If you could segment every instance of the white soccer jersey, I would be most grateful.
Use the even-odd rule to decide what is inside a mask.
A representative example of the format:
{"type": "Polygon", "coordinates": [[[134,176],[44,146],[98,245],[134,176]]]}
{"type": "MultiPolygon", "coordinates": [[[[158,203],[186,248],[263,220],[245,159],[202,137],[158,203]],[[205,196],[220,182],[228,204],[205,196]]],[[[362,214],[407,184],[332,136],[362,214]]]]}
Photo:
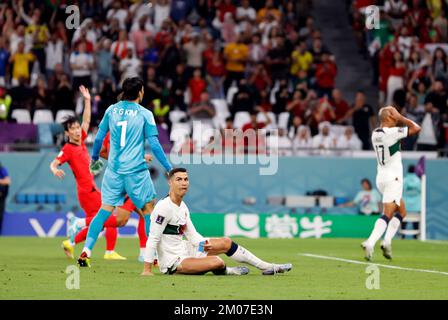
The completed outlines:
{"type": "Polygon", "coordinates": [[[196,230],[190,218],[190,214],[187,205],[182,201],[178,207],[168,196],[157,203],[151,216],[150,234],[147,244],[145,259],[146,262],[153,263],[154,257],[157,250],[160,272],[165,273],[177,263],[180,263],[182,259],[191,255],[186,242],[188,242],[183,240],[184,235],[191,246],[197,247],[201,241],[206,240],[196,230]]]}
{"type": "Polygon", "coordinates": [[[375,129],[372,134],[372,144],[377,156],[377,172],[376,183],[378,188],[383,195],[383,203],[389,203],[394,202],[399,206],[402,195],[403,183],[403,170],[402,159],[400,149],[400,140],[408,136],[408,127],[384,127],[375,129]]]}
{"type": "Polygon", "coordinates": [[[377,165],[378,175],[381,175],[383,180],[392,180],[398,177],[402,180],[403,172],[402,159],[400,149],[400,140],[408,136],[408,127],[384,127],[375,129],[372,134],[372,144],[376,153],[378,166],[377,165]]]}

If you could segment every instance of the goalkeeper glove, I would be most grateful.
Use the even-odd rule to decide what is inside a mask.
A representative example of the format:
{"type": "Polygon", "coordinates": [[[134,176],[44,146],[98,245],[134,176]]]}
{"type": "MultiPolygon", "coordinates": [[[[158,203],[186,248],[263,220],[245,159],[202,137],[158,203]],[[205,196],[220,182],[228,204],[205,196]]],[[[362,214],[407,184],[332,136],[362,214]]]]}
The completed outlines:
{"type": "Polygon", "coordinates": [[[95,176],[96,176],[101,173],[102,169],[103,171],[104,164],[102,160],[98,159],[99,160],[93,161],[91,162],[90,167],[90,172],[95,176]]]}

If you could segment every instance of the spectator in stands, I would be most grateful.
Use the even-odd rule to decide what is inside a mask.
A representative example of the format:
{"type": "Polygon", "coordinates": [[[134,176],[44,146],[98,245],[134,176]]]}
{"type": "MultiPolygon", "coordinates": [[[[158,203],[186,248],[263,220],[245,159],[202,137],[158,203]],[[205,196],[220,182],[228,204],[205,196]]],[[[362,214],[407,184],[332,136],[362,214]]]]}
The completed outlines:
{"type": "MultiPolygon", "coordinates": [[[[336,143],[336,148],[350,151],[361,150],[362,148],[362,143],[361,141],[354,132],[354,128],[351,126],[347,126],[344,131],[343,135],[339,137],[336,143]]],[[[350,152],[345,152],[344,154],[350,155],[350,152]]]]}
{"type": "Polygon", "coordinates": [[[306,103],[302,96],[302,91],[298,90],[297,90],[293,92],[292,100],[286,104],[286,111],[290,113],[290,120],[291,120],[295,117],[301,118],[302,122],[305,117],[306,107],[306,103]]]}
{"type": "Polygon", "coordinates": [[[354,104],[349,112],[349,117],[352,117],[352,121],[355,131],[359,138],[362,142],[362,150],[369,150],[371,142],[370,141],[370,133],[372,129],[376,127],[376,118],[373,109],[370,105],[366,103],[365,93],[362,91],[357,91],[354,104]]]}
{"type": "Polygon", "coordinates": [[[373,189],[370,180],[364,177],[361,181],[362,190],[358,192],[354,200],[338,205],[341,207],[351,207],[358,206],[358,213],[362,215],[379,215],[382,211],[382,207],[381,196],[376,189],[373,189]]]}
{"type": "Polygon", "coordinates": [[[172,0],[171,3],[170,17],[174,22],[179,23],[179,21],[186,19],[193,9],[194,9],[194,5],[195,1],[191,0],[172,0]]]}
{"type": "Polygon", "coordinates": [[[50,109],[53,104],[52,101],[52,96],[51,92],[47,89],[47,84],[44,77],[39,77],[37,81],[36,85],[33,89],[33,106],[35,110],[40,109],[50,109]]]}
{"type": "Polygon", "coordinates": [[[347,124],[349,109],[350,111],[350,107],[346,100],[344,100],[341,91],[338,89],[334,89],[332,92],[330,103],[334,110],[335,118],[335,123],[338,124],[345,125],[347,124]]]}
{"type": "Polygon", "coordinates": [[[13,64],[12,75],[12,84],[13,86],[18,84],[20,78],[24,78],[27,82],[30,78],[30,66],[29,68],[31,62],[35,61],[35,56],[31,53],[25,53],[25,44],[22,40],[18,45],[17,50],[10,58],[9,62],[13,64]]]}
{"type": "Polygon", "coordinates": [[[6,46],[4,37],[0,37],[0,86],[5,86],[9,77],[8,74],[9,70],[8,66],[10,55],[9,51],[6,46]]]}
{"type": "Polygon", "coordinates": [[[319,124],[319,133],[313,137],[312,141],[312,145],[313,149],[315,149],[317,154],[322,154],[320,151],[331,149],[334,149],[336,146],[336,137],[330,132],[331,126],[330,122],[326,121],[325,121],[319,124]]]}
{"type": "Polygon", "coordinates": [[[206,90],[207,86],[206,81],[202,78],[201,74],[201,70],[199,68],[195,69],[193,73],[193,77],[189,80],[188,85],[189,90],[191,95],[191,103],[192,105],[201,100],[201,94],[206,90]]]}
{"type": "Polygon", "coordinates": [[[130,38],[136,51],[136,53],[137,57],[141,59],[143,56],[147,43],[147,39],[153,36],[152,32],[147,30],[146,25],[149,18],[148,16],[142,16],[138,21],[138,25],[136,29],[131,32],[130,38]]]}
{"type": "Polygon", "coordinates": [[[433,83],[436,80],[440,81],[446,85],[448,85],[448,57],[444,50],[442,48],[438,47],[434,52],[432,60],[431,71],[430,76],[433,83]]]}
{"type": "Polygon", "coordinates": [[[213,125],[212,120],[216,113],[213,103],[211,103],[210,98],[208,92],[205,91],[200,94],[200,101],[193,103],[191,107],[188,112],[190,116],[193,121],[201,121],[213,125]]]}
{"type": "Polygon", "coordinates": [[[273,106],[272,107],[272,112],[277,115],[281,113],[286,111],[287,105],[289,101],[290,103],[290,95],[288,90],[287,83],[283,82],[284,83],[280,82],[280,85],[278,90],[275,95],[275,102],[273,106]]]}
{"type": "Polygon", "coordinates": [[[10,115],[12,100],[11,96],[7,93],[6,88],[2,85],[0,85],[0,121],[4,121],[9,120],[10,116],[10,115]]]}
{"type": "Polygon", "coordinates": [[[162,83],[156,75],[156,71],[154,67],[149,67],[147,70],[146,80],[144,92],[144,97],[142,103],[143,106],[147,106],[155,99],[161,99],[162,97],[163,85],[162,83]]]}
{"type": "Polygon", "coordinates": [[[389,75],[387,82],[387,95],[386,104],[390,106],[393,102],[393,97],[396,91],[404,87],[404,78],[406,71],[404,62],[402,54],[400,52],[396,52],[394,55],[392,66],[390,70],[389,75]]]}
{"type": "Polygon", "coordinates": [[[290,119],[288,127],[288,136],[292,141],[299,133],[299,129],[303,126],[303,122],[302,117],[294,115],[291,120],[291,116],[290,114],[290,119]]]}
{"type": "Polygon", "coordinates": [[[276,21],[280,22],[282,17],[282,15],[281,11],[276,8],[275,9],[274,1],[272,0],[266,0],[264,8],[260,9],[258,12],[257,16],[257,20],[260,21],[266,16],[268,15],[272,15],[276,20],[276,21]]]}
{"type": "Polygon", "coordinates": [[[64,56],[64,42],[60,39],[56,33],[52,33],[50,36],[50,40],[47,44],[45,49],[46,61],[46,75],[48,79],[54,72],[56,64],[62,64],[64,56]]]}
{"type": "Polygon", "coordinates": [[[264,110],[258,107],[256,108],[250,112],[250,122],[247,123],[243,125],[242,130],[244,132],[250,129],[257,131],[257,130],[262,129],[269,125],[272,121],[264,110]],[[258,121],[257,118],[259,112],[261,112],[266,120],[265,122],[263,121],[258,121]]]}
{"type": "Polygon", "coordinates": [[[308,72],[310,69],[313,62],[313,57],[311,53],[307,50],[305,41],[301,41],[298,45],[295,46],[295,50],[291,53],[291,59],[292,61],[290,71],[294,87],[298,82],[299,72],[302,71],[308,72]]]}
{"type": "Polygon", "coordinates": [[[189,79],[193,73],[194,69],[200,69],[203,64],[203,53],[205,49],[205,44],[201,41],[199,33],[192,33],[192,40],[188,42],[183,45],[183,49],[185,53],[186,59],[186,72],[189,79]]]}
{"type": "Polygon", "coordinates": [[[327,122],[329,123],[334,121],[335,115],[332,107],[327,97],[326,96],[320,99],[319,99],[313,103],[309,114],[304,116],[307,116],[306,123],[310,127],[312,135],[315,135],[322,130],[320,128],[320,123],[327,122]]]}
{"type": "Polygon", "coordinates": [[[112,2],[112,5],[108,11],[106,16],[108,20],[116,19],[118,20],[120,29],[125,30],[128,17],[128,11],[122,7],[122,5],[121,1],[117,0],[116,0],[112,2]]]}
{"type": "Polygon", "coordinates": [[[249,79],[249,85],[253,86],[256,90],[258,92],[260,92],[267,89],[267,88],[272,86],[272,80],[267,71],[263,63],[258,63],[255,67],[255,69],[249,79]]]}
{"type": "Polygon", "coordinates": [[[320,97],[326,96],[331,97],[332,90],[334,89],[337,72],[337,68],[335,63],[330,59],[330,55],[323,51],[322,56],[322,61],[317,64],[316,71],[316,80],[318,95],[320,97]]]}
{"type": "Polygon", "coordinates": [[[425,104],[425,111],[421,125],[422,129],[418,137],[417,142],[417,150],[422,151],[433,151],[437,150],[438,144],[439,133],[439,129],[441,118],[440,111],[431,103],[429,102],[425,104]]]}
{"type": "Polygon", "coordinates": [[[84,85],[87,89],[92,87],[91,73],[93,69],[94,65],[94,61],[93,56],[86,51],[86,45],[84,42],[80,42],[77,48],[77,51],[74,51],[70,56],[70,66],[72,71],[73,79],[73,87],[77,89],[80,85],[84,85]]]}
{"type": "Polygon", "coordinates": [[[236,16],[237,20],[240,20],[244,18],[248,19],[251,21],[255,21],[256,19],[256,12],[254,8],[250,6],[250,1],[248,0],[242,0],[241,3],[241,5],[237,7],[236,16]]]}
{"type": "Polygon", "coordinates": [[[287,78],[288,72],[288,68],[290,61],[290,55],[287,51],[284,45],[284,37],[278,36],[271,41],[271,47],[267,54],[266,58],[266,62],[265,62],[269,69],[271,77],[274,82],[278,79],[283,79],[287,78]]]}
{"type": "Polygon", "coordinates": [[[226,94],[233,81],[237,82],[244,77],[244,73],[247,60],[249,56],[249,50],[248,46],[244,44],[240,35],[237,35],[236,42],[227,44],[224,49],[224,57],[227,61],[226,66],[226,72],[227,70],[226,78],[224,82],[224,90],[226,94]]]}
{"type": "Polygon", "coordinates": [[[105,80],[108,79],[114,80],[113,73],[113,56],[111,52],[111,42],[108,38],[103,38],[99,40],[96,52],[95,53],[95,62],[97,74],[97,86],[105,80]]]}
{"type": "Polygon", "coordinates": [[[434,81],[433,85],[431,90],[426,97],[425,102],[425,107],[426,111],[432,114],[438,111],[440,119],[438,126],[436,130],[436,134],[438,138],[438,144],[439,148],[443,148],[445,145],[445,136],[443,126],[443,122],[446,122],[448,119],[448,103],[447,105],[448,98],[448,94],[445,88],[443,83],[440,81],[434,81]]]}
{"type": "Polygon", "coordinates": [[[307,126],[304,125],[300,126],[296,135],[293,140],[293,149],[295,154],[298,155],[309,155],[311,150],[313,146],[313,140],[312,140],[310,128],[307,126]]]}
{"type": "Polygon", "coordinates": [[[55,114],[57,110],[62,109],[66,109],[75,110],[74,96],[75,94],[73,90],[69,79],[67,75],[63,74],[60,79],[59,83],[54,93],[54,106],[53,111],[55,114]]]}
{"type": "Polygon", "coordinates": [[[142,67],[141,60],[137,58],[134,54],[132,50],[128,50],[126,58],[122,59],[120,62],[119,69],[121,73],[120,87],[126,78],[139,77],[141,73],[142,69],[142,67]]]}
{"type": "Polygon", "coordinates": [[[28,79],[24,77],[19,77],[18,81],[18,85],[10,89],[10,93],[12,98],[12,105],[11,110],[18,109],[26,109],[32,112],[32,91],[29,87],[27,83],[28,83],[28,79]]]}
{"type": "Polygon", "coordinates": [[[0,236],[2,233],[2,227],[4,214],[5,210],[6,200],[8,195],[9,189],[10,183],[11,185],[11,180],[9,176],[9,174],[6,168],[0,162],[0,236]]]}
{"type": "Polygon", "coordinates": [[[207,61],[206,68],[206,73],[207,73],[206,77],[208,85],[208,91],[212,99],[225,99],[224,88],[223,86],[225,73],[225,65],[221,54],[219,50],[214,50],[213,53],[212,58],[207,61]]]}
{"type": "Polygon", "coordinates": [[[238,112],[242,111],[251,112],[254,110],[255,103],[254,96],[253,92],[247,84],[247,79],[241,79],[238,86],[238,90],[233,97],[231,106],[230,106],[229,110],[233,116],[238,112]]]}

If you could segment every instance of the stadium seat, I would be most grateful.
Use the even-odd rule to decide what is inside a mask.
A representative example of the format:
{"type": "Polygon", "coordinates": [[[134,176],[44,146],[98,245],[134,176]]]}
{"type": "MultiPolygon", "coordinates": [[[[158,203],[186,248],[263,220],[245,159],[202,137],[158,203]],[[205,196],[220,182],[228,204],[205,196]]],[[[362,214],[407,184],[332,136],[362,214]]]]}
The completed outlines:
{"type": "Polygon", "coordinates": [[[66,109],[62,109],[57,112],[55,122],[58,123],[62,123],[65,119],[66,118],[70,116],[74,116],[76,115],[74,111],[72,110],[66,109]]]}
{"type": "Polygon", "coordinates": [[[174,124],[180,122],[181,119],[186,117],[187,116],[186,112],[178,110],[172,110],[171,112],[170,110],[169,117],[170,121],[174,124]]]}
{"type": "Polygon", "coordinates": [[[236,112],[234,120],[234,127],[237,128],[242,128],[243,126],[251,121],[249,112],[241,111],[237,112],[236,112]]]}
{"type": "Polygon", "coordinates": [[[37,201],[37,195],[35,194],[26,194],[26,203],[31,204],[35,204],[37,201]]]}
{"type": "Polygon", "coordinates": [[[192,137],[195,142],[196,140],[196,151],[200,151],[209,141],[212,136],[214,135],[213,126],[211,122],[194,122],[193,125],[192,137]]]}
{"type": "Polygon", "coordinates": [[[52,123],[54,122],[53,115],[51,111],[46,109],[42,109],[40,110],[36,110],[34,114],[33,121],[34,124],[47,123],[52,123]]]}
{"type": "Polygon", "coordinates": [[[16,119],[17,123],[30,124],[31,122],[31,117],[30,112],[26,109],[16,109],[12,111],[11,117],[14,119],[16,119]]]}
{"type": "Polygon", "coordinates": [[[56,204],[57,202],[58,197],[57,196],[56,194],[47,194],[47,203],[52,204],[56,204]]]}
{"type": "Polygon", "coordinates": [[[222,99],[212,99],[211,101],[215,108],[216,112],[216,116],[217,116],[224,119],[230,116],[230,114],[226,100],[222,99]]]}
{"type": "Polygon", "coordinates": [[[238,87],[234,86],[231,86],[228,90],[226,98],[228,105],[232,105],[234,95],[238,92],[238,87]]]}
{"type": "MultiPolygon", "coordinates": [[[[271,121],[271,125],[270,123],[267,127],[266,125],[266,129],[271,130],[277,128],[276,119],[276,118],[275,114],[271,112],[266,112],[267,115],[271,121]]],[[[260,112],[260,113],[257,114],[257,122],[265,122],[266,124],[267,120],[265,114],[264,114],[260,112]]]]}
{"type": "Polygon", "coordinates": [[[190,123],[174,123],[171,130],[170,136],[170,140],[177,143],[181,143],[185,141],[186,137],[188,137],[189,136],[191,132],[191,128],[190,123]]]}
{"type": "Polygon", "coordinates": [[[230,116],[230,112],[229,112],[227,103],[225,99],[212,99],[211,101],[215,108],[216,113],[214,118],[213,119],[213,123],[216,129],[217,128],[224,128],[225,126],[225,120],[230,116]]]}
{"type": "Polygon", "coordinates": [[[57,197],[57,203],[61,204],[62,203],[66,203],[66,195],[64,194],[58,194],[57,197]]]}
{"type": "Polygon", "coordinates": [[[283,112],[279,114],[278,124],[278,128],[280,128],[287,129],[290,115],[289,112],[283,112]]]}
{"type": "Polygon", "coordinates": [[[26,202],[26,195],[24,194],[17,194],[16,197],[16,203],[21,204],[25,204],[26,202]]]}
{"type": "Polygon", "coordinates": [[[40,204],[44,204],[48,201],[46,199],[46,194],[37,194],[36,197],[36,203],[40,204]]]}

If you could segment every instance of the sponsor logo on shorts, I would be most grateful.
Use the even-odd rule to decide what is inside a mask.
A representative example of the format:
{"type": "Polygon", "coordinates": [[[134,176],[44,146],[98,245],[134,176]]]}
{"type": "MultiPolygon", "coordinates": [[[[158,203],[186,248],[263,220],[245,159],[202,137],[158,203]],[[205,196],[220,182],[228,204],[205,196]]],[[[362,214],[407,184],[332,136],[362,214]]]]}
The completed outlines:
{"type": "Polygon", "coordinates": [[[160,215],[159,214],[156,218],[155,222],[159,224],[162,224],[165,218],[166,217],[164,217],[160,215]]]}

